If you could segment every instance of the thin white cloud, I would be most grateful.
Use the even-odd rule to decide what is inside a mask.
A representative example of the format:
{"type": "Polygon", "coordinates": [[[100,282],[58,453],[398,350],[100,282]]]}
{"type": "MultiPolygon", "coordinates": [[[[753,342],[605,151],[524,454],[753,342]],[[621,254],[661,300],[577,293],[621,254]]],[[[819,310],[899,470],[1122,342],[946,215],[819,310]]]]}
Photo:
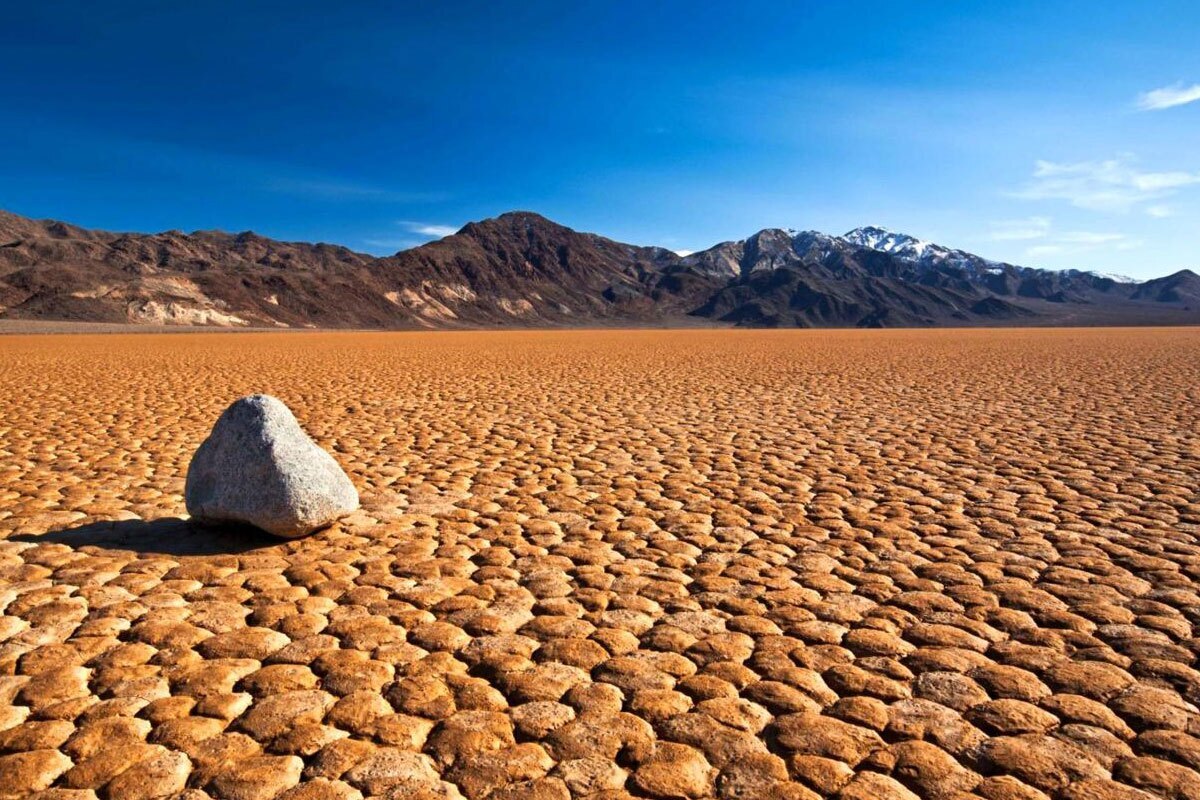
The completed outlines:
{"type": "Polygon", "coordinates": [[[1137,103],[1138,108],[1142,110],[1161,110],[1200,101],[1200,82],[1186,87],[1182,82],[1169,86],[1159,88],[1140,94],[1137,103]]]}
{"type": "Polygon", "coordinates": [[[397,191],[361,184],[337,181],[284,178],[272,178],[263,185],[269,191],[315,199],[334,201],[382,202],[397,203],[426,202],[444,199],[445,195],[438,193],[430,193],[397,191]]]}
{"type": "Polygon", "coordinates": [[[1165,218],[1173,216],[1174,213],[1171,207],[1164,205],[1155,205],[1147,208],[1145,213],[1149,216],[1156,218],[1165,218]]]}
{"type": "Polygon", "coordinates": [[[1051,227],[1052,221],[1049,217],[1033,216],[1025,219],[996,221],[991,223],[990,238],[994,241],[1018,241],[1038,239],[1046,237],[1051,227]]]}
{"type": "Polygon", "coordinates": [[[408,220],[402,220],[397,223],[410,232],[416,234],[423,236],[435,238],[442,238],[454,234],[458,231],[458,227],[408,220]]]}
{"type": "Polygon", "coordinates": [[[1013,193],[1015,197],[1032,200],[1064,200],[1077,207],[1095,211],[1126,212],[1144,203],[1172,195],[1187,187],[1200,184],[1200,172],[1181,171],[1149,172],[1139,170],[1134,166],[1130,157],[1123,156],[1109,160],[1062,163],[1043,160],[1037,160],[1031,182],[1023,189],[1013,193]]]}
{"type": "Polygon", "coordinates": [[[681,257],[685,257],[693,254],[695,251],[684,249],[680,250],[674,250],[675,254],[681,257]]]}
{"type": "Polygon", "coordinates": [[[1124,240],[1125,235],[1117,233],[1100,233],[1081,231],[1065,232],[1058,237],[1061,242],[1073,244],[1090,245],[1099,245],[1117,242],[1124,240]]]}
{"type": "Polygon", "coordinates": [[[370,238],[362,240],[364,244],[376,250],[396,251],[410,248],[422,244],[421,240],[397,238],[370,238]]]}
{"type": "Polygon", "coordinates": [[[399,236],[385,235],[361,240],[372,252],[389,254],[401,250],[413,248],[427,243],[432,239],[439,239],[456,233],[458,229],[452,226],[442,225],[412,220],[399,220],[395,224],[401,227],[408,235],[399,236]]]}
{"type": "Polygon", "coordinates": [[[1029,242],[1023,253],[1030,258],[1061,255],[1079,255],[1107,249],[1128,250],[1142,245],[1141,241],[1131,239],[1123,233],[1079,230],[1059,231],[1054,230],[1052,220],[1047,217],[1034,216],[1023,219],[997,221],[992,223],[990,237],[993,241],[1010,242],[1029,242]]]}
{"type": "Polygon", "coordinates": [[[1106,250],[1117,250],[1126,251],[1136,249],[1144,244],[1141,240],[1131,239],[1125,234],[1113,232],[1067,231],[1050,235],[1045,243],[1035,245],[1025,249],[1025,256],[1034,258],[1043,256],[1064,255],[1076,256],[1106,250]]]}
{"type": "Polygon", "coordinates": [[[425,244],[425,239],[392,239],[392,237],[379,237],[379,239],[362,239],[362,246],[369,253],[376,255],[389,255],[400,252],[404,249],[411,249],[425,244]]]}

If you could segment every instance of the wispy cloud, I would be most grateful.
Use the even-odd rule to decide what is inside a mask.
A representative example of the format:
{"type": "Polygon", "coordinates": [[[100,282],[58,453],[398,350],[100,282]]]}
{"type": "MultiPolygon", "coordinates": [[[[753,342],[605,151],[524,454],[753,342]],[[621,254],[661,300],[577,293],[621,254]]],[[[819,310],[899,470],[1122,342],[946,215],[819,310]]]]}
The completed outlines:
{"type": "Polygon", "coordinates": [[[1063,163],[1041,160],[1037,161],[1031,181],[1022,189],[1011,194],[1017,198],[1036,200],[1058,199],[1064,200],[1077,207],[1097,211],[1126,212],[1144,203],[1175,194],[1182,189],[1200,183],[1200,172],[1181,171],[1153,172],[1142,171],[1134,166],[1132,157],[1123,156],[1109,160],[1063,163]]]}
{"type": "Polygon", "coordinates": [[[457,227],[412,220],[398,220],[395,224],[404,230],[406,234],[398,236],[387,234],[361,240],[369,252],[380,254],[390,254],[400,250],[408,249],[428,243],[432,239],[438,239],[457,233],[457,227]]]}
{"type": "Polygon", "coordinates": [[[1124,234],[1113,232],[1068,231],[1050,235],[1046,242],[1026,248],[1025,253],[1026,257],[1035,257],[1057,255],[1077,255],[1112,249],[1124,251],[1136,249],[1143,244],[1141,240],[1133,239],[1124,234]]]}
{"type": "Polygon", "coordinates": [[[1112,243],[1121,241],[1126,238],[1124,234],[1114,233],[1101,233],[1081,231],[1065,232],[1058,237],[1059,241],[1066,243],[1084,245],[1099,245],[1112,243]]]}
{"type": "Polygon", "coordinates": [[[1138,97],[1137,105],[1140,110],[1161,110],[1191,103],[1200,100],[1200,82],[1186,87],[1182,82],[1173,85],[1159,88],[1143,93],[1138,97]]]}
{"type": "Polygon", "coordinates": [[[403,227],[410,232],[416,234],[427,237],[436,238],[442,238],[456,233],[459,228],[454,226],[427,223],[418,221],[406,220],[401,220],[396,223],[403,227]]]}
{"type": "Polygon", "coordinates": [[[1109,231],[1071,230],[1063,231],[1055,230],[1051,217],[1032,216],[1022,219],[1003,220],[990,223],[989,239],[998,242],[1029,242],[1023,252],[1026,257],[1032,258],[1061,255],[1074,255],[1103,250],[1128,250],[1141,246],[1142,242],[1131,238],[1122,233],[1109,231]]]}
{"type": "Polygon", "coordinates": [[[1023,219],[991,222],[990,238],[994,241],[1018,241],[1038,239],[1046,237],[1050,230],[1052,221],[1049,217],[1034,216],[1023,219]]]}
{"type": "Polygon", "coordinates": [[[1166,205],[1155,205],[1147,208],[1145,213],[1149,216],[1156,218],[1165,218],[1173,216],[1174,212],[1172,208],[1166,205]]]}
{"type": "Polygon", "coordinates": [[[363,244],[370,248],[372,252],[384,251],[389,253],[404,249],[408,249],[423,243],[423,241],[409,238],[368,238],[362,240],[363,244]]]}
{"type": "Polygon", "coordinates": [[[286,178],[272,178],[266,182],[265,188],[270,191],[310,198],[334,201],[370,201],[404,203],[431,202],[445,199],[445,195],[440,193],[399,191],[351,182],[286,178]]]}

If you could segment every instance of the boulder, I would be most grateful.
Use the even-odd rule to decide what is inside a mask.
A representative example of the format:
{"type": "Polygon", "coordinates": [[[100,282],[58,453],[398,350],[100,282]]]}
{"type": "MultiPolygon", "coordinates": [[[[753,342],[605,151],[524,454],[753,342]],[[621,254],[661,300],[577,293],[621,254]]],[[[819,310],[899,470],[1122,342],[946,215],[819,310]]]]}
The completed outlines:
{"type": "Polygon", "coordinates": [[[358,495],[352,483],[330,454],[321,449],[306,435],[289,409],[280,400],[264,394],[240,398],[221,415],[212,431],[193,456],[186,479],[185,500],[189,514],[198,521],[215,523],[230,522],[247,523],[277,536],[292,538],[307,535],[358,509],[358,495]]]}

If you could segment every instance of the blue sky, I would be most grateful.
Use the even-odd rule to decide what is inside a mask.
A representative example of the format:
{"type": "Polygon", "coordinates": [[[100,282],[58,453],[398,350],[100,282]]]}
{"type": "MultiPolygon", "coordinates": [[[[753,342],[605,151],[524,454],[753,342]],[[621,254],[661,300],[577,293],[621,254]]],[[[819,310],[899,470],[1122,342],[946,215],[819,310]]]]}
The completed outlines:
{"type": "Polygon", "coordinates": [[[577,228],[632,242],[693,251],[767,227],[813,228],[835,233],[874,223],[1011,262],[1048,267],[1084,267],[1149,277],[1200,264],[1200,4],[1193,2],[743,2],[738,4],[597,2],[322,3],[298,2],[31,2],[6,11],[0,42],[0,208],[115,230],[251,229],[280,238],[330,241],[387,254],[505,210],[530,209],[577,228]]]}

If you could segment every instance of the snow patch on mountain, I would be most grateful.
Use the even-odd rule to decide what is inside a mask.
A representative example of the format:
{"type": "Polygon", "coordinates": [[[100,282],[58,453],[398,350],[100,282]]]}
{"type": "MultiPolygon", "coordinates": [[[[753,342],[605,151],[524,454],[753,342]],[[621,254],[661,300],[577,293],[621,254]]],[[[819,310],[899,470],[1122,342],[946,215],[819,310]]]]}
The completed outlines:
{"type": "Polygon", "coordinates": [[[920,259],[928,252],[949,252],[948,249],[936,244],[877,226],[867,226],[854,229],[840,237],[854,244],[900,256],[920,259]]]}
{"type": "Polygon", "coordinates": [[[1088,271],[1090,274],[1100,278],[1111,280],[1117,283],[1130,284],[1138,283],[1139,281],[1131,277],[1122,274],[1093,271],[1088,271]]]}

